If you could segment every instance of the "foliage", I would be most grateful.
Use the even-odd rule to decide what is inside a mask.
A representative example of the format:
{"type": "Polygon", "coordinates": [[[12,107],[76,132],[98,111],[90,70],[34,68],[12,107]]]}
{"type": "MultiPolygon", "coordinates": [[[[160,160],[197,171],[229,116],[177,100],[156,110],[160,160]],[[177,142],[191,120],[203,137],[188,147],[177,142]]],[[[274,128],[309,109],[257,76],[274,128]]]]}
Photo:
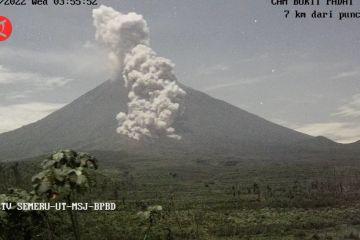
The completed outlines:
{"type": "Polygon", "coordinates": [[[72,192],[83,192],[88,189],[94,184],[87,170],[90,169],[97,169],[97,163],[95,158],[86,153],[78,153],[72,150],[63,150],[54,153],[50,157],[43,161],[42,166],[43,170],[32,178],[34,193],[47,199],[54,199],[59,200],[71,195],[72,192]]]}
{"type": "MultiPolygon", "coordinates": [[[[83,193],[96,183],[90,178],[89,170],[93,170],[97,169],[97,160],[92,156],[86,153],[77,152],[72,150],[62,150],[52,154],[50,157],[43,161],[42,166],[43,170],[32,178],[33,192],[38,196],[50,200],[56,200],[65,199],[67,204],[72,205],[72,195],[75,193],[83,193]]],[[[71,221],[74,234],[76,240],[80,240],[80,230],[77,213],[68,208],[67,209],[71,221]]]]}
{"type": "Polygon", "coordinates": [[[10,204],[6,206],[10,209],[0,210],[0,239],[12,240],[31,239],[41,239],[42,234],[41,228],[43,225],[44,216],[41,212],[17,210],[17,203],[26,203],[34,201],[35,197],[29,194],[27,191],[19,189],[9,189],[9,193],[0,195],[0,203],[5,204],[10,204]]]}
{"type": "MultiPolygon", "coordinates": [[[[116,211],[78,211],[82,239],[92,240],[143,239],[152,240],[187,239],[221,239],[225,240],[246,239],[258,240],[273,239],[307,240],[312,239],[330,240],[358,239],[360,232],[360,162],[358,158],[351,160],[319,162],[314,159],[294,162],[240,161],[236,164],[225,164],[228,160],[211,160],[197,161],[178,159],[148,158],[99,154],[93,154],[102,159],[102,169],[91,174],[98,184],[85,192],[80,188],[74,187],[72,192],[82,191],[81,202],[115,202],[117,206],[116,211]],[[107,158],[113,161],[103,161],[107,158]]],[[[18,171],[14,171],[14,163],[3,163],[0,167],[0,178],[2,184],[5,179],[7,186],[26,186],[28,177],[37,171],[37,162],[18,162],[18,171]],[[20,179],[17,172],[21,174],[20,179]]],[[[67,240],[73,238],[72,223],[64,211],[49,211],[48,215],[54,229],[54,240],[67,240]]],[[[39,232],[31,238],[52,239],[47,237],[46,228],[40,229],[33,223],[32,231],[39,232]]],[[[89,174],[92,168],[84,168],[89,174]]],[[[41,196],[47,201],[47,193],[41,196]]],[[[64,195],[54,200],[63,199],[64,195]]]]}

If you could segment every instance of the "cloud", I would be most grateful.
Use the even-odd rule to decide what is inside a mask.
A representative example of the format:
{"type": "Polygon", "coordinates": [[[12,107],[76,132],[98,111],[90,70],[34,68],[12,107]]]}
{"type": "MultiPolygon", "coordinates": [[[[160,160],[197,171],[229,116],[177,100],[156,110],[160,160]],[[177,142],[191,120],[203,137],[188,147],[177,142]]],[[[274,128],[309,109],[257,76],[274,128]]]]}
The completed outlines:
{"type": "Polygon", "coordinates": [[[44,76],[64,76],[69,79],[84,80],[89,81],[89,79],[103,80],[109,77],[109,70],[110,70],[106,53],[101,49],[97,47],[94,43],[88,41],[80,45],[76,46],[72,49],[57,51],[42,51],[17,47],[18,48],[4,47],[0,47],[1,64],[5,66],[11,66],[12,71],[40,73],[44,76]],[[20,65],[22,69],[18,69],[20,65]]]}
{"type": "Polygon", "coordinates": [[[199,67],[197,71],[199,75],[211,75],[225,72],[230,70],[230,66],[222,64],[215,64],[217,65],[203,66],[199,67]]]}
{"type": "Polygon", "coordinates": [[[163,135],[171,138],[180,139],[182,138],[175,133],[175,129],[171,127],[174,122],[176,117],[183,112],[184,100],[186,92],[176,84],[176,78],[173,72],[173,65],[170,60],[156,56],[158,55],[148,47],[143,45],[138,45],[126,56],[125,63],[125,67],[123,73],[126,85],[130,90],[129,94],[128,113],[119,113],[117,117],[119,124],[117,132],[138,140],[144,136],[153,137],[159,137],[163,135]]]}
{"type": "Polygon", "coordinates": [[[24,84],[28,84],[38,89],[51,89],[65,86],[67,84],[73,80],[73,79],[62,77],[46,76],[39,73],[26,71],[14,71],[0,64],[0,86],[3,85],[16,84],[20,83],[24,84]]]}
{"type": "Polygon", "coordinates": [[[346,119],[338,121],[322,122],[307,124],[303,125],[297,124],[292,124],[284,121],[283,124],[298,131],[311,135],[316,136],[324,136],[329,138],[337,142],[344,143],[350,143],[358,141],[360,138],[360,127],[358,123],[356,118],[360,116],[360,94],[352,96],[351,100],[345,104],[339,107],[336,112],[331,114],[331,116],[334,116],[346,118],[346,119]],[[351,116],[354,119],[350,119],[351,116]]]}
{"type": "Polygon", "coordinates": [[[296,130],[313,136],[324,136],[334,140],[341,143],[351,143],[356,141],[360,139],[360,126],[354,123],[338,122],[327,122],[325,123],[317,123],[307,124],[294,129],[296,130]]]}
{"type": "Polygon", "coordinates": [[[355,122],[343,122],[339,121],[327,122],[323,122],[304,124],[289,122],[278,118],[274,118],[270,120],[278,124],[295,130],[312,136],[324,136],[337,142],[342,143],[350,143],[358,141],[360,138],[360,126],[355,122]]]}
{"type": "Polygon", "coordinates": [[[348,103],[339,107],[337,112],[332,114],[333,116],[348,117],[360,117],[360,94],[356,94],[358,95],[354,95],[348,103]]]}
{"type": "Polygon", "coordinates": [[[294,129],[299,127],[299,125],[291,123],[285,120],[278,118],[273,118],[269,119],[270,121],[279,125],[284,126],[289,128],[294,129]]]}
{"type": "Polygon", "coordinates": [[[360,76],[360,70],[353,70],[355,71],[351,71],[341,72],[334,76],[332,79],[336,80],[349,78],[358,77],[360,76]]]}
{"type": "Polygon", "coordinates": [[[92,42],[90,41],[86,41],[82,46],[83,48],[91,50],[94,49],[96,49],[96,45],[92,42]]]}
{"type": "Polygon", "coordinates": [[[217,84],[209,86],[206,87],[202,89],[202,91],[207,92],[211,92],[216,91],[220,89],[229,88],[233,87],[238,86],[256,83],[259,82],[269,79],[271,77],[268,75],[264,75],[266,76],[260,76],[251,78],[247,78],[236,81],[225,83],[217,84]]]}
{"type": "Polygon", "coordinates": [[[53,103],[39,102],[32,102],[28,103],[16,104],[5,106],[0,106],[0,133],[7,132],[28,124],[34,122],[43,118],[54,111],[64,106],[64,104],[53,103]]]}
{"type": "Polygon", "coordinates": [[[98,8],[93,10],[93,19],[96,30],[95,39],[109,50],[116,80],[120,80],[122,76],[129,91],[128,95],[129,99],[127,113],[121,112],[115,117],[119,123],[117,132],[136,140],[140,140],[146,137],[159,137],[164,136],[176,139],[181,139],[172,126],[177,116],[183,113],[184,105],[184,100],[186,93],[177,84],[173,69],[174,65],[170,60],[160,57],[149,47],[149,30],[146,22],[141,15],[134,13],[123,14],[111,8],[102,5],[98,8]]]}
{"type": "Polygon", "coordinates": [[[113,9],[113,8],[102,5],[98,8],[93,10],[93,22],[96,29],[95,37],[97,41],[111,51],[109,56],[112,62],[115,76],[120,77],[122,72],[125,56],[132,49],[139,44],[149,45],[149,30],[146,22],[141,15],[131,12],[127,14],[123,14],[113,9]]]}

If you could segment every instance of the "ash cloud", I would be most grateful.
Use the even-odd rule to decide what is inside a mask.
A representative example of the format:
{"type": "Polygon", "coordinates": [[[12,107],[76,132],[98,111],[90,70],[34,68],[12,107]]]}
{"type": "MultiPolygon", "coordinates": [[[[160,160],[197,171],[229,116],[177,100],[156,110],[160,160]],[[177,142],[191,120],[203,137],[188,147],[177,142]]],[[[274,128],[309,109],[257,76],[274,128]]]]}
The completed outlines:
{"type": "Polygon", "coordinates": [[[109,7],[102,6],[93,11],[94,24],[96,28],[96,40],[110,50],[110,56],[114,69],[115,74],[119,79],[122,76],[129,91],[128,113],[120,112],[116,117],[119,124],[117,132],[136,140],[140,140],[146,137],[158,137],[165,136],[176,139],[181,139],[172,126],[175,120],[184,110],[184,101],[186,93],[177,83],[176,77],[174,74],[174,65],[170,60],[158,56],[149,46],[149,30],[146,22],[141,15],[134,13],[123,14],[109,7]]]}
{"type": "Polygon", "coordinates": [[[93,22],[96,29],[95,37],[98,42],[110,51],[109,57],[112,62],[115,75],[116,78],[121,77],[124,63],[125,56],[132,49],[139,44],[149,45],[149,30],[146,22],[143,18],[143,16],[132,12],[127,14],[123,14],[113,9],[113,8],[102,5],[98,8],[93,10],[93,22]]]}

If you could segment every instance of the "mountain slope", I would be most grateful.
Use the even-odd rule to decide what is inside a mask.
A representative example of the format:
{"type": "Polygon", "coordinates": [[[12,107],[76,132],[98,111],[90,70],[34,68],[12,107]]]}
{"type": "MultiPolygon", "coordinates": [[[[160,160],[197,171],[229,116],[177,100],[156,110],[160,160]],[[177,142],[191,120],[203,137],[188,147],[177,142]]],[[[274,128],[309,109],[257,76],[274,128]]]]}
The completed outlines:
{"type": "Polygon", "coordinates": [[[72,148],[80,150],[124,151],[139,153],[157,153],[214,154],[236,154],[249,151],[251,152],[266,151],[273,147],[284,148],[295,143],[310,140],[315,138],[272,123],[222,101],[213,98],[205,94],[187,87],[183,86],[187,93],[186,104],[186,109],[183,115],[178,118],[175,124],[175,129],[184,138],[179,141],[167,138],[153,139],[146,141],[138,142],[116,133],[117,122],[115,118],[116,114],[127,109],[127,92],[122,81],[107,81],[74,101],[68,105],[37,122],[0,135],[0,160],[11,160],[39,155],[61,148],[72,148]]]}

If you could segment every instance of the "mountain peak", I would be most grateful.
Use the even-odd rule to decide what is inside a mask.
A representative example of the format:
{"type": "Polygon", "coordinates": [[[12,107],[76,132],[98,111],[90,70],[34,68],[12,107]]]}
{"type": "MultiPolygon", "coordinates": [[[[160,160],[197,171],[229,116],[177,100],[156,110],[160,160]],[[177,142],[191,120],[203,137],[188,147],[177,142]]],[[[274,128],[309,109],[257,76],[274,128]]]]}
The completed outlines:
{"type": "Polygon", "coordinates": [[[57,149],[68,148],[86,151],[96,150],[101,151],[123,151],[141,153],[152,153],[215,154],[220,155],[237,154],[250,151],[257,152],[270,149],[272,147],[285,147],[293,143],[314,139],[309,136],[272,123],[268,121],[222,101],[211,97],[194,89],[182,85],[187,93],[184,114],[176,119],[174,126],[178,133],[182,136],[182,140],[163,138],[150,139],[146,141],[136,141],[116,133],[117,123],[115,117],[118,113],[127,111],[128,93],[122,81],[114,81],[108,80],[64,107],[37,122],[7,133],[0,134],[0,160],[10,160],[40,155],[57,149]]]}

